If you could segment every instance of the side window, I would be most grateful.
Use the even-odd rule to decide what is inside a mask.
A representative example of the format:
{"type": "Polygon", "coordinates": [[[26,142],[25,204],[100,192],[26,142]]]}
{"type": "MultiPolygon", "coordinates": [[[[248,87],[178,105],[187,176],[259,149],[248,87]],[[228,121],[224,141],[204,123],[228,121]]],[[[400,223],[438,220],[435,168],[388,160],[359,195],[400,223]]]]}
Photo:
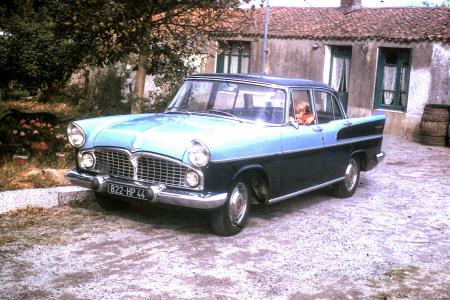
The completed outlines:
{"type": "Polygon", "coordinates": [[[343,119],[343,115],[336,99],[332,94],[327,92],[321,91],[314,91],[315,99],[315,107],[319,124],[327,123],[334,120],[343,119]]]}
{"type": "Polygon", "coordinates": [[[301,125],[310,125],[315,123],[315,118],[312,110],[310,92],[307,90],[295,90],[291,92],[291,100],[290,111],[289,115],[291,120],[296,120],[301,125]]]}

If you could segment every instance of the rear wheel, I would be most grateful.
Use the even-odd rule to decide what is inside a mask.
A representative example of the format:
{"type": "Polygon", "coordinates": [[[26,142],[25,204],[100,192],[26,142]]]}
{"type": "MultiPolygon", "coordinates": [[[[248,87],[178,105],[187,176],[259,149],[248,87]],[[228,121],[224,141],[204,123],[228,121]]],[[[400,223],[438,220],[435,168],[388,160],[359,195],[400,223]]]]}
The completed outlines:
{"type": "Polygon", "coordinates": [[[356,157],[352,157],[349,161],[345,171],[345,175],[343,180],[333,185],[332,188],[333,194],[338,197],[343,198],[351,197],[355,192],[357,188],[359,182],[360,174],[360,166],[356,157]]]}
{"type": "Polygon", "coordinates": [[[108,210],[114,211],[121,210],[128,208],[130,205],[130,203],[124,201],[119,199],[113,198],[111,198],[104,194],[95,192],[95,197],[97,202],[103,209],[108,210]]]}
{"type": "Polygon", "coordinates": [[[212,213],[211,220],[212,227],[215,233],[222,236],[230,236],[239,233],[244,227],[248,218],[250,207],[250,199],[249,195],[250,191],[247,182],[242,179],[244,178],[238,178],[231,186],[226,203],[212,213]]]}

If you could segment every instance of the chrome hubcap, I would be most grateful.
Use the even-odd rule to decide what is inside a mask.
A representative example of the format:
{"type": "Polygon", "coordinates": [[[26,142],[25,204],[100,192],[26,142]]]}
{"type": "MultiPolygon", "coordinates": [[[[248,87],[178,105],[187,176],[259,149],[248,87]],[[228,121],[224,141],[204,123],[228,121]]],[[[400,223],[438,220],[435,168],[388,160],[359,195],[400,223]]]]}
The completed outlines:
{"type": "Polygon", "coordinates": [[[353,189],[357,183],[358,171],[358,166],[356,160],[353,158],[352,158],[349,163],[346,169],[345,176],[345,185],[347,190],[349,191],[353,189]]]}
{"type": "Polygon", "coordinates": [[[248,204],[248,193],[246,185],[242,183],[238,183],[235,187],[230,197],[229,206],[229,214],[232,225],[240,226],[244,218],[246,209],[248,204]]]}

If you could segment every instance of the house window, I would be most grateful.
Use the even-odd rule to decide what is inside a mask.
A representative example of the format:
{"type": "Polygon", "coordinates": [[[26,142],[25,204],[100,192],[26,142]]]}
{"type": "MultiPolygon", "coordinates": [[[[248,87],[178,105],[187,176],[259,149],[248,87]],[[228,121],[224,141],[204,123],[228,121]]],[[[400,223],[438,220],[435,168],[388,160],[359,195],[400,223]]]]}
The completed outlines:
{"type": "Polygon", "coordinates": [[[331,46],[331,56],[330,69],[329,84],[337,91],[342,104],[345,110],[347,109],[350,75],[350,66],[352,51],[352,46],[331,46]]]}
{"type": "Polygon", "coordinates": [[[406,111],[409,80],[410,69],[411,51],[410,49],[389,48],[380,48],[377,73],[377,78],[375,96],[375,108],[384,108],[396,110],[406,111]]]}
{"type": "Polygon", "coordinates": [[[219,42],[219,49],[217,57],[217,61],[216,70],[217,73],[248,73],[250,64],[250,42],[243,42],[229,41],[227,42],[219,42]]]}

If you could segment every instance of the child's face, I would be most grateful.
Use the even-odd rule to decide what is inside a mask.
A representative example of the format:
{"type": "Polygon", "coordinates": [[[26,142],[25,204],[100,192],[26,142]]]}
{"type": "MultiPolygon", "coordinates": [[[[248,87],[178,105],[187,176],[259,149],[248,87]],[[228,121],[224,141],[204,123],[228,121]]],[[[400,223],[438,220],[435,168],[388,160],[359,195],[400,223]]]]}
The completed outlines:
{"type": "Polygon", "coordinates": [[[305,114],[305,107],[300,105],[299,105],[297,106],[296,107],[296,114],[302,115],[305,114]]]}

